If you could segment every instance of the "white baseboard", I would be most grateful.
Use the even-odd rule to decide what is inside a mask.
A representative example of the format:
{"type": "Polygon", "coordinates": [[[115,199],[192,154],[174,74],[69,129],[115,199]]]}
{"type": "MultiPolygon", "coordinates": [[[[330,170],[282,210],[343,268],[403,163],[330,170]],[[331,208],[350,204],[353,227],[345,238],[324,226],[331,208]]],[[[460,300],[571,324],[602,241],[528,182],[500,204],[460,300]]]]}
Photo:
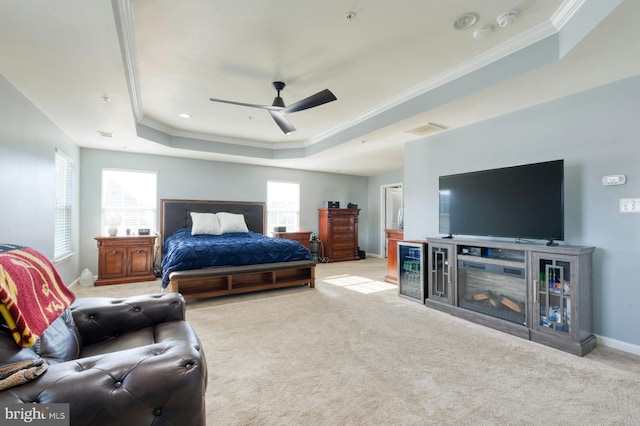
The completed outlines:
{"type": "Polygon", "coordinates": [[[640,345],[636,345],[622,341],[598,335],[596,335],[597,344],[601,345],[626,352],[637,355],[640,355],[640,345]]]}

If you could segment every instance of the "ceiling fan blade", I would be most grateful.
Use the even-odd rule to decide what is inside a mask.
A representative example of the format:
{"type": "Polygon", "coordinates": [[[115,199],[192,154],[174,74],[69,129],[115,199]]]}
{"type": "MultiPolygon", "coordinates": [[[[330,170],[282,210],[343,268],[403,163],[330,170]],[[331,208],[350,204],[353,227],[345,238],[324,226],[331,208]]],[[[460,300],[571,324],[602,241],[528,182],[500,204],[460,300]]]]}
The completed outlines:
{"type": "Polygon", "coordinates": [[[214,98],[210,98],[210,101],[230,104],[249,107],[264,109],[276,111],[280,111],[284,109],[283,107],[267,105],[262,105],[246,103],[226,100],[218,99],[214,98]]]}
{"type": "Polygon", "coordinates": [[[278,111],[270,109],[269,112],[277,124],[285,135],[290,133],[296,130],[290,122],[278,111]]]}
{"type": "Polygon", "coordinates": [[[311,108],[333,101],[337,100],[334,94],[328,89],[325,89],[304,99],[294,103],[287,107],[281,112],[285,113],[291,113],[311,108]]]}

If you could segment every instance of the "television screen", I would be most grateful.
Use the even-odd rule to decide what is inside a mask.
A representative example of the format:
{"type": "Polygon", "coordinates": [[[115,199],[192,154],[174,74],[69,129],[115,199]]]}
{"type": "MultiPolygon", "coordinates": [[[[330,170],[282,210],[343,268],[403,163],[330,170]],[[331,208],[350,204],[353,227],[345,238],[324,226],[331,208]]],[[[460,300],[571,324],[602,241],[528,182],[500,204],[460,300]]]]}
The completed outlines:
{"type": "Polygon", "coordinates": [[[564,240],[564,160],[552,161],[439,177],[439,193],[440,209],[439,230],[441,234],[523,238],[535,239],[564,240]]]}

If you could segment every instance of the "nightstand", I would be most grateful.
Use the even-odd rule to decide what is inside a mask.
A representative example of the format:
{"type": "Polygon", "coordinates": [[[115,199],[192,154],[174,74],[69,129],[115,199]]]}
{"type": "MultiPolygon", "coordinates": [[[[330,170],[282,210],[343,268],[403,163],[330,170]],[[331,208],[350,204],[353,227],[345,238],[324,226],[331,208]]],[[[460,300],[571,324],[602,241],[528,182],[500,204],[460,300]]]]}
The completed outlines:
{"type": "Polygon", "coordinates": [[[310,249],[310,239],[311,231],[300,231],[298,232],[274,232],[273,235],[274,238],[283,238],[292,240],[297,241],[301,244],[308,249],[310,249]]]}
{"type": "Polygon", "coordinates": [[[121,237],[96,237],[99,255],[98,268],[98,278],[95,285],[102,285],[149,281],[155,280],[154,267],[154,251],[156,236],[125,236],[121,237]]]}

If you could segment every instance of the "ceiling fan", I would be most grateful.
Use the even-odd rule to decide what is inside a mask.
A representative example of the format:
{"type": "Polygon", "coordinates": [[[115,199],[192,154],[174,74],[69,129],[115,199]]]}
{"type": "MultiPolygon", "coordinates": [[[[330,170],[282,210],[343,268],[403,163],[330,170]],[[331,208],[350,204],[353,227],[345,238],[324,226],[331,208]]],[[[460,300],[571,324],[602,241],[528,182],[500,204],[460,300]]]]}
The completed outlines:
{"type": "Polygon", "coordinates": [[[284,82],[276,81],[271,84],[277,92],[277,96],[274,99],[272,105],[263,105],[253,104],[210,98],[211,101],[251,107],[263,109],[267,109],[284,134],[288,134],[296,130],[293,126],[283,115],[286,114],[304,110],[319,106],[323,104],[337,100],[335,96],[330,90],[326,89],[292,104],[287,107],[279,94],[286,86],[284,82]]]}

